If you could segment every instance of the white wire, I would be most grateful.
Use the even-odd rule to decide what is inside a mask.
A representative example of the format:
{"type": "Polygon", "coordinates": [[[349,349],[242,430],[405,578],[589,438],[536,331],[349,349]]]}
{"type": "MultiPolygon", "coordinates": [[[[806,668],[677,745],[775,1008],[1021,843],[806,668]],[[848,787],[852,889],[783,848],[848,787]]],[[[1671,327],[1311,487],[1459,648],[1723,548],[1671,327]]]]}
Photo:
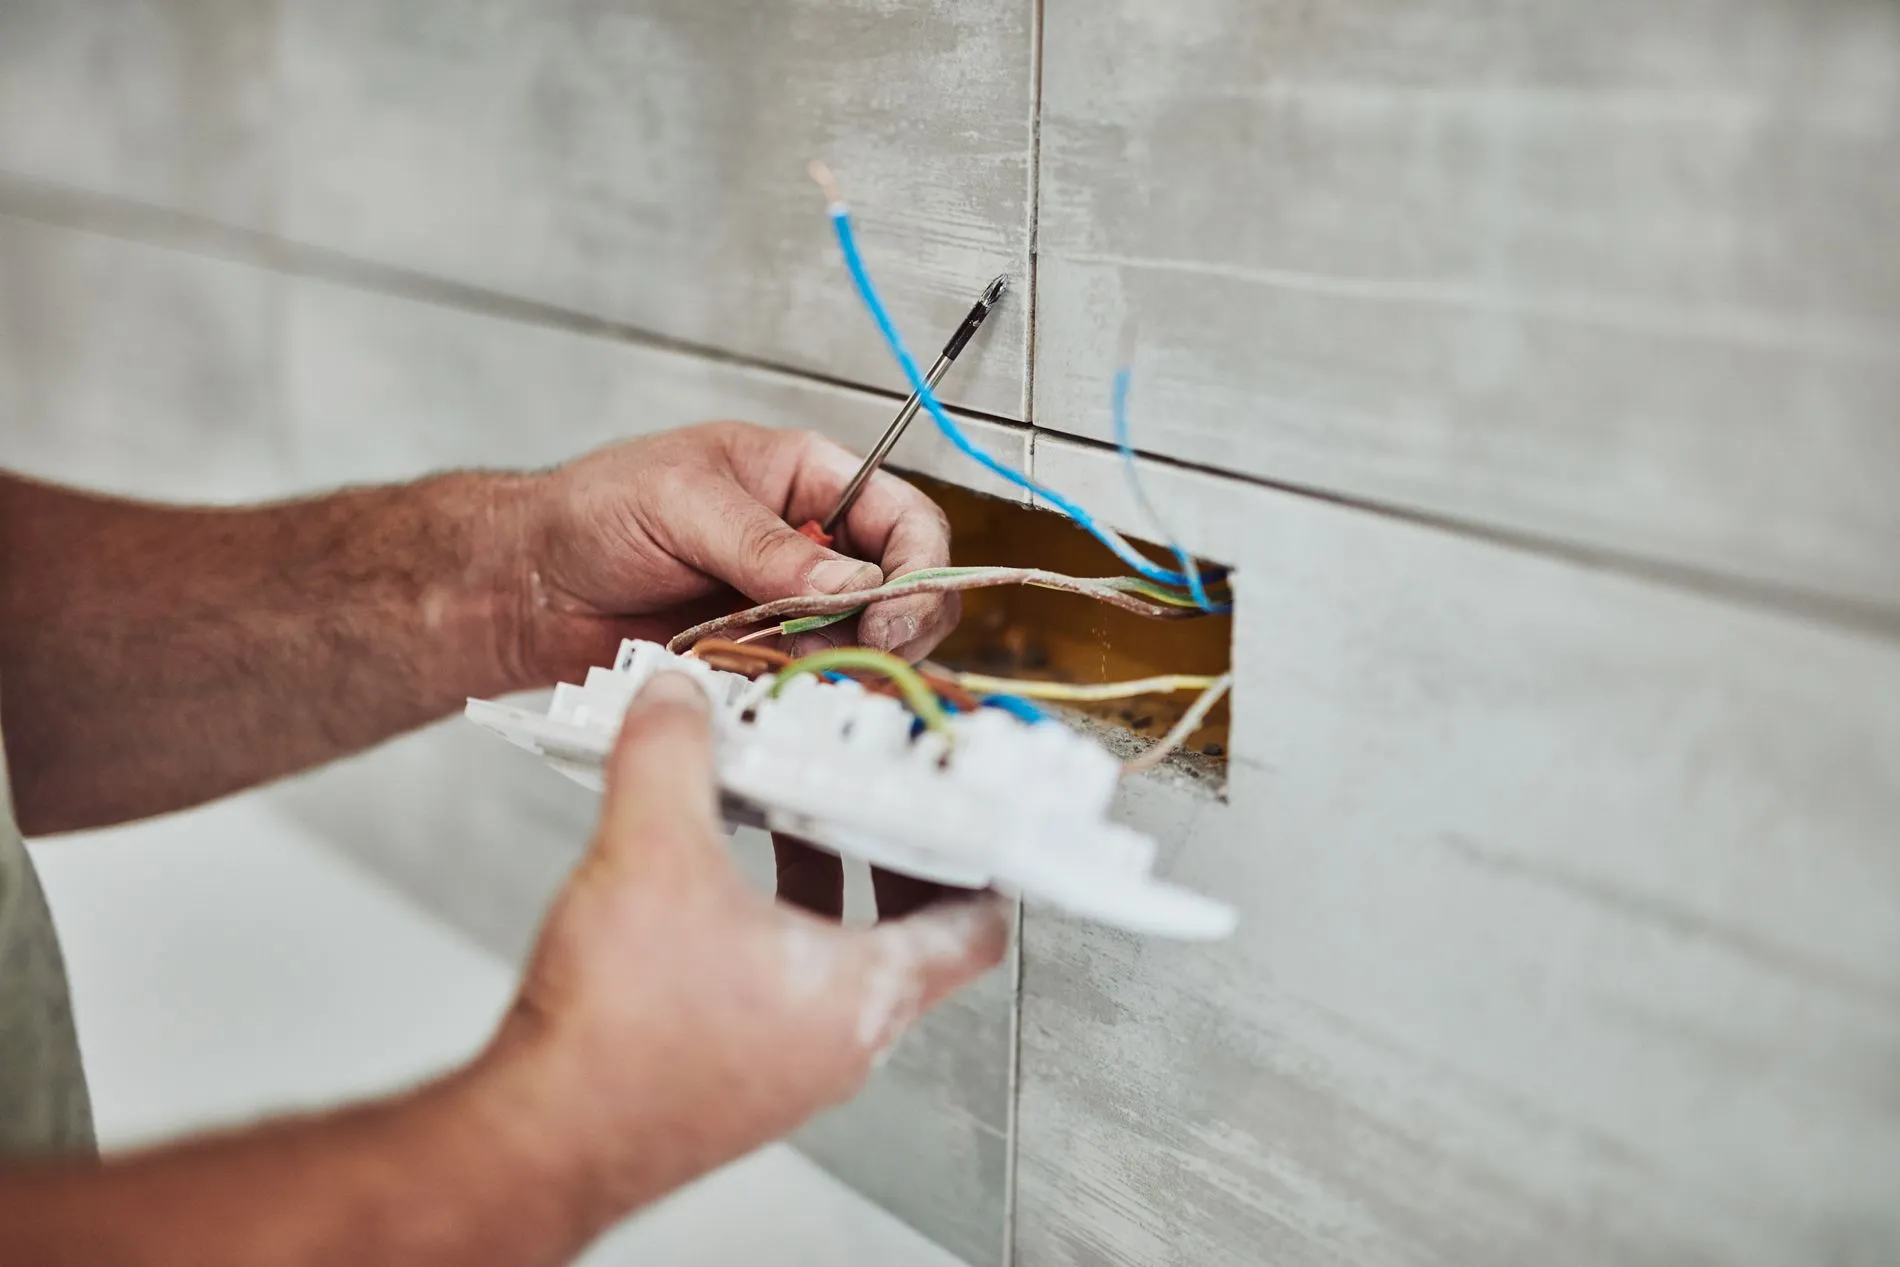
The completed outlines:
{"type": "Polygon", "coordinates": [[[1199,727],[1213,708],[1232,686],[1232,673],[1221,676],[1201,695],[1174,726],[1156,743],[1123,764],[1123,775],[1143,773],[1159,765],[1199,727]]]}

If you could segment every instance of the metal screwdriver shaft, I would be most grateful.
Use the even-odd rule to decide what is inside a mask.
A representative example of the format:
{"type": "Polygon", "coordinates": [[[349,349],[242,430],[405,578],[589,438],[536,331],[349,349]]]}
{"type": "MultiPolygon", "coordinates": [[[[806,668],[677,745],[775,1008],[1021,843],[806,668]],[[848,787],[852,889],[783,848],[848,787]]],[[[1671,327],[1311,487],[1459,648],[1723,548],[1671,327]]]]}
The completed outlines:
{"type": "MultiPolygon", "coordinates": [[[[881,466],[921,407],[921,395],[914,392],[903,404],[894,419],[843,491],[836,506],[820,526],[821,532],[829,538],[844,520],[869,479],[881,466]]],[[[1009,280],[1006,273],[995,278],[978,299],[925,376],[925,380],[933,390],[1004,293],[1009,280]]]]}

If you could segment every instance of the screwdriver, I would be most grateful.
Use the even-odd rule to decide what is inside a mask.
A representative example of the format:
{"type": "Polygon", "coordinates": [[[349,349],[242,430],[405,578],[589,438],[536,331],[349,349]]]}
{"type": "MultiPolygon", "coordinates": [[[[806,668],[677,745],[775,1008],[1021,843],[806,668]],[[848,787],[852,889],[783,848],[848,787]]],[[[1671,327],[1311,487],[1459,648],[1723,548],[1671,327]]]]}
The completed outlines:
{"type": "MultiPolygon", "coordinates": [[[[836,505],[824,521],[810,520],[800,527],[800,533],[827,548],[835,540],[835,534],[871,477],[881,466],[921,406],[921,394],[913,393],[904,403],[893,420],[842,492],[836,505]]],[[[1007,273],[996,277],[982,293],[925,375],[925,381],[933,390],[1004,293],[1009,279],[1007,273]]]]}

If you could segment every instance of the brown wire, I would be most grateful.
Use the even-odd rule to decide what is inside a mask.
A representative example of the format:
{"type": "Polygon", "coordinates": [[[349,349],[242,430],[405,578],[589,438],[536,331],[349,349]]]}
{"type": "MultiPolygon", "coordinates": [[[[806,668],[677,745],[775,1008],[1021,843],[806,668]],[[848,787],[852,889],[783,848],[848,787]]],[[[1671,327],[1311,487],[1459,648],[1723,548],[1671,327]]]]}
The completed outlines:
{"type": "Polygon", "coordinates": [[[942,673],[918,667],[918,672],[926,683],[940,696],[961,712],[973,711],[980,706],[980,702],[975,695],[951,678],[942,673]]]}
{"type": "Polygon", "coordinates": [[[792,657],[775,649],[755,644],[742,644],[722,639],[708,639],[692,647],[692,654],[717,670],[736,673],[752,679],[781,669],[792,662],[792,657]]]}

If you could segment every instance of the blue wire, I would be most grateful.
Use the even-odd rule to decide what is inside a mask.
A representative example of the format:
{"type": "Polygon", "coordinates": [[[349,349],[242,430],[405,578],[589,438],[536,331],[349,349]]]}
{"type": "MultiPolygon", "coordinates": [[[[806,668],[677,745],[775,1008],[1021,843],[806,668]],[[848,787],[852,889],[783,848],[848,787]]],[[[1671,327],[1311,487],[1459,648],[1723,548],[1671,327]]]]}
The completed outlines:
{"type": "Polygon", "coordinates": [[[1218,608],[1211,603],[1205,590],[1200,570],[1156,513],[1142,485],[1131,439],[1127,405],[1131,374],[1127,367],[1121,367],[1115,373],[1112,390],[1112,417],[1116,441],[1131,488],[1146,514],[1167,540],[1167,544],[1187,578],[1187,587],[1196,604],[1204,611],[1229,610],[1229,604],[1218,608]]]}
{"type": "Polygon", "coordinates": [[[847,208],[841,203],[832,203],[829,212],[846,265],[860,297],[923,406],[944,436],[963,454],[1005,480],[1047,501],[1094,537],[1140,575],[1157,583],[1179,587],[1191,584],[1187,574],[1160,567],[1137,552],[1115,534],[1101,528],[1086,509],[977,448],[947,414],[896,329],[869,276],[855,242],[847,208]]]}
{"type": "Polygon", "coordinates": [[[980,697],[980,703],[985,706],[994,707],[1007,712],[1031,724],[1037,724],[1048,720],[1048,714],[1023,698],[1011,695],[997,694],[980,697]]]}

